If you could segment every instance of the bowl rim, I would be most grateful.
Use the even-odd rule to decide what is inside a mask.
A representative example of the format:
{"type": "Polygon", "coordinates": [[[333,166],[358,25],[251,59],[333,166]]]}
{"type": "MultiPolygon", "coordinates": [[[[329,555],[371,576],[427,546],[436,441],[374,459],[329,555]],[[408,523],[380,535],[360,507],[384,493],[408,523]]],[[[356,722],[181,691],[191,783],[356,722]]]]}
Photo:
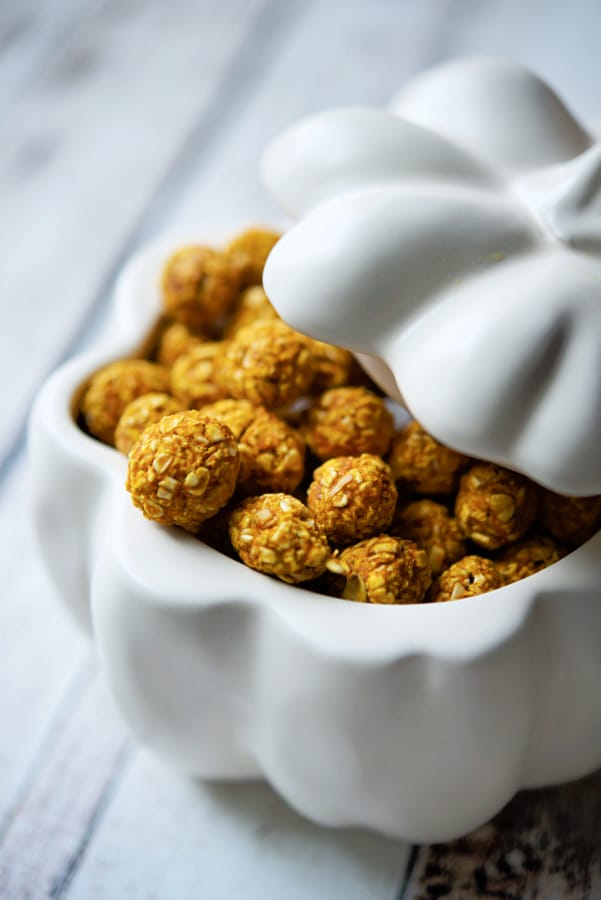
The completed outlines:
{"type": "Polygon", "coordinates": [[[218,244],[239,231],[230,223],[225,229],[214,226],[166,232],[136,252],[125,266],[116,283],[111,311],[102,336],[87,350],[62,365],[47,381],[36,403],[55,442],[78,466],[103,479],[107,499],[106,514],[114,518],[112,549],[129,592],[141,602],[184,614],[225,604],[259,608],[284,620],[294,631],[325,652],[363,665],[390,664],[402,657],[430,654],[455,662],[483,655],[507,641],[528,622],[535,607],[549,597],[577,592],[598,593],[598,561],[601,548],[601,531],[552,566],[523,579],[479,596],[443,603],[383,605],[354,603],[284,583],[248,568],[181,530],[151,523],[135,510],[123,486],[127,461],[117,450],[90,437],[79,426],[74,415],[74,399],[92,373],[112,360],[132,355],[155,326],[161,311],[159,276],[167,255],[188,242],[218,244]],[[200,572],[199,587],[193,577],[200,572]]]}

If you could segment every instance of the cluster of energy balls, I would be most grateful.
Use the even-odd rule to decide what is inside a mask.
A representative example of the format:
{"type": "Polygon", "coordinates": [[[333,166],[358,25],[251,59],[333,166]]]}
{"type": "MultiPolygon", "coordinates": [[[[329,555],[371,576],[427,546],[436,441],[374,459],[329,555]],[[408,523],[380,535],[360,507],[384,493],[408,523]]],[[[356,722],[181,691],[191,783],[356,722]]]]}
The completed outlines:
{"type": "Polygon", "coordinates": [[[543,569],[592,536],[601,525],[601,497],[576,498],[557,495],[500,466],[471,459],[437,442],[415,420],[396,430],[391,405],[358,366],[350,352],[309,338],[289,328],[279,317],[261,287],[263,265],[279,235],[257,227],[244,232],[222,249],[198,245],[181,247],[166,263],[162,276],[164,311],[149,358],[123,359],[109,364],[92,376],[81,399],[80,422],[88,433],[128,455],[127,491],[146,517],[164,525],[179,526],[221,551],[272,577],[354,601],[393,604],[447,601],[485,593],[543,569]]]}

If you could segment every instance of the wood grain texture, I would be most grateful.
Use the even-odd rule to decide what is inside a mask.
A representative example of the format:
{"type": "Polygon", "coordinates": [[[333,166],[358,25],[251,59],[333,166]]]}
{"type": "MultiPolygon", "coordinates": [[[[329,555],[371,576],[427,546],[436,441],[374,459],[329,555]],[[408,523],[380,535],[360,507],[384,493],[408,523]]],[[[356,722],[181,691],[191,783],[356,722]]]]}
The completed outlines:
{"type": "Polygon", "coordinates": [[[408,846],[357,830],[331,830],[314,826],[292,811],[264,784],[205,784],[188,780],[166,770],[142,750],[133,759],[89,847],[69,893],[69,900],[112,900],[115,883],[122,886],[121,900],[188,900],[193,897],[263,900],[395,900],[400,875],[407,863],[408,846]]]}
{"type": "Polygon", "coordinates": [[[565,898],[601,898],[601,772],[590,777],[560,788],[520,793],[493,821],[460,840],[419,850],[401,898],[405,900],[437,900],[444,897],[460,900],[558,900],[565,898]]]}

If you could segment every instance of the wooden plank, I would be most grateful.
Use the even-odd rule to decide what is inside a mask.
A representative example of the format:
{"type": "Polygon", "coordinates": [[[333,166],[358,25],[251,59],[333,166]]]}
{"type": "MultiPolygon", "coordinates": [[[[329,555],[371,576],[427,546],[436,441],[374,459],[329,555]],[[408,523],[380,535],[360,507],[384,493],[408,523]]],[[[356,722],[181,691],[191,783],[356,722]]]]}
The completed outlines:
{"type": "Polygon", "coordinates": [[[402,844],[359,831],[330,830],[314,826],[291,811],[267,786],[259,784],[208,785],[187,780],[165,769],[142,750],[131,763],[94,837],[68,894],[70,900],[184,900],[194,897],[245,900],[250,897],[265,900],[332,900],[339,897],[349,900],[395,900],[399,872],[404,867],[408,848],[402,844]]]}
{"type": "Polygon", "coordinates": [[[435,900],[448,897],[454,900],[572,900],[601,897],[601,772],[588,778],[564,787],[520,794],[491,822],[461,840],[420,850],[400,900],[435,900]]]}
{"type": "Polygon", "coordinates": [[[101,814],[126,762],[128,747],[124,732],[108,696],[102,679],[95,679],[85,692],[56,744],[49,750],[36,780],[6,832],[0,850],[0,896],[5,900],[19,900],[63,897],[85,849],[96,820],[101,814]]]}
{"type": "Polygon", "coordinates": [[[81,26],[96,14],[98,3],[82,3],[78,0],[63,0],[59,3],[47,3],[36,0],[3,0],[0,9],[0,112],[9,109],[52,55],[59,52],[64,42],[72,33],[73,29],[81,26]]]}
{"type": "Polygon", "coordinates": [[[189,0],[175,0],[168,4],[155,0],[136,5],[108,0],[89,24],[74,34],[3,121],[5,139],[0,146],[0,241],[4,250],[0,312],[0,401],[4,420],[0,435],[0,461],[4,456],[23,421],[28,402],[45,372],[52,368],[85,319],[126,240],[189,133],[214,103],[226,107],[228,98],[219,91],[226,84],[229,68],[266,0],[234,0],[212,5],[208,28],[206,5],[189,0]]]}

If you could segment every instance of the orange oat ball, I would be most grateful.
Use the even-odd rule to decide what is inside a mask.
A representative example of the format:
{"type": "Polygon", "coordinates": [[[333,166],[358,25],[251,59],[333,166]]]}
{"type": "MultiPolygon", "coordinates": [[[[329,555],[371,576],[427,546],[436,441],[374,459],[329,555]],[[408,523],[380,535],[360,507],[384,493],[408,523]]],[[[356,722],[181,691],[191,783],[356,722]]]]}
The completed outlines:
{"type": "Polygon", "coordinates": [[[262,405],[270,409],[285,406],[300,397],[307,391],[314,374],[314,366],[307,339],[296,332],[279,320],[257,322],[240,330],[228,344],[219,369],[219,380],[225,392],[235,398],[248,400],[256,405],[262,405]]]}
{"type": "Polygon", "coordinates": [[[533,524],[537,515],[539,502],[539,488],[532,482],[523,476],[496,465],[487,463],[474,464],[461,478],[459,491],[455,503],[455,514],[465,534],[476,544],[490,550],[494,550],[521,538],[533,524]]]}
{"type": "Polygon", "coordinates": [[[234,337],[239,330],[258,321],[273,320],[279,320],[278,314],[260,285],[255,285],[242,292],[237,300],[232,313],[224,329],[224,337],[228,339],[234,337]]]}
{"type": "Polygon", "coordinates": [[[175,398],[165,393],[151,393],[140,396],[126,406],[115,429],[115,446],[121,452],[128,455],[132,447],[137,441],[145,429],[151,424],[160,420],[163,416],[182,411],[183,407],[175,398]]]}
{"type": "Polygon", "coordinates": [[[442,573],[432,587],[431,598],[433,602],[443,602],[486,593],[504,585],[505,579],[493,561],[474,555],[469,555],[455,563],[442,573]]]}
{"type": "Polygon", "coordinates": [[[416,421],[411,421],[394,437],[389,457],[389,462],[396,480],[405,492],[423,494],[444,494],[454,492],[460,473],[469,464],[469,458],[439,443],[416,421]]]}
{"type": "Polygon", "coordinates": [[[340,583],[340,596],[346,599],[362,602],[388,604],[401,604],[418,603],[423,600],[431,584],[432,578],[424,550],[418,547],[416,543],[384,534],[363,541],[348,548],[328,562],[328,569],[340,583]]]}
{"type": "Polygon", "coordinates": [[[351,352],[343,348],[317,340],[311,339],[310,348],[315,364],[315,373],[310,392],[318,394],[326,390],[347,385],[354,370],[354,358],[351,352]]]}
{"type": "Polygon", "coordinates": [[[386,530],[392,519],[397,499],[397,490],[389,467],[380,457],[370,454],[355,456],[338,457],[328,460],[314,471],[313,480],[308,490],[307,503],[319,526],[332,542],[340,545],[352,543],[386,530]]]}
{"type": "Polygon", "coordinates": [[[162,333],[159,342],[157,350],[157,361],[162,365],[170,369],[177,359],[177,358],[202,344],[207,339],[197,334],[193,333],[187,326],[179,322],[174,322],[166,327],[162,333]]]}
{"type": "Polygon", "coordinates": [[[507,547],[496,560],[497,569],[502,575],[507,583],[514,582],[540,571],[560,560],[565,554],[561,547],[551,538],[539,535],[534,535],[528,538],[523,539],[507,547]]]}
{"type": "Polygon", "coordinates": [[[255,407],[245,400],[222,400],[202,409],[204,413],[214,416],[227,424],[237,439],[241,462],[237,488],[247,493],[258,494],[268,491],[290,493],[297,488],[304,475],[305,444],[296,430],[263,407],[255,407]]]}
{"type": "Polygon", "coordinates": [[[217,373],[227,343],[220,341],[203,343],[177,358],[171,369],[170,376],[171,391],[174,397],[180,401],[186,408],[199,408],[226,396],[226,392],[217,380],[217,373]]]}
{"type": "Polygon", "coordinates": [[[183,247],[170,257],[165,266],[162,278],[162,287],[165,312],[174,319],[196,330],[212,329],[219,326],[224,316],[232,306],[239,288],[239,282],[227,256],[209,247],[197,245],[183,247]]]}
{"type": "Polygon", "coordinates": [[[548,490],[542,491],[540,521],[544,529],[555,539],[572,547],[576,547],[589,539],[601,526],[601,496],[577,497],[557,494],[548,490]]]}
{"type": "Polygon", "coordinates": [[[467,546],[465,536],[456,519],[450,516],[445,505],[430,500],[424,499],[409,503],[400,509],[395,516],[390,530],[392,534],[415,542],[425,550],[432,574],[436,577],[446,568],[467,554],[467,546]]]}
{"type": "Polygon", "coordinates": [[[169,392],[169,374],[163,367],[142,359],[125,359],[110,364],[93,375],[81,401],[81,411],[88,431],[100,440],[113,445],[115,429],[124,409],[132,400],[147,393],[158,392],[162,393],[169,392]]]}
{"type": "Polygon", "coordinates": [[[249,285],[261,285],[265,263],[269,254],[279,239],[281,235],[271,230],[259,227],[252,227],[237,235],[228,245],[225,252],[229,258],[231,266],[236,272],[242,284],[249,285]]]}
{"type": "Polygon", "coordinates": [[[234,510],[230,520],[230,538],[234,548],[244,563],[254,569],[274,576],[288,583],[296,583],[316,578],[325,571],[330,552],[328,544],[307,507],[294,497],[284,493],[270,493],[250,498],[234,510]]]}
{"type": "Polygon", "coordinates": [[[147,428],[130,452],[126,485],[134,503],[146,517],[160,524],[176,525],[195,533],[203,521],[211,517],[226,504],[234,492],[240,463],[236,442],[230,430],[223,423],[205,416],[194,409],[167,416],[147,428]]]}
{"type": "Polygon", "coordinates": [[[340,456],[355,456],[365,453],[383,456],[388,449],[393,433],[393,418],[382,399],[364,387],[339,387],[325,391],[308,410],[302,431],[307,444],[315,455],[322,460],[340,456]]]}

